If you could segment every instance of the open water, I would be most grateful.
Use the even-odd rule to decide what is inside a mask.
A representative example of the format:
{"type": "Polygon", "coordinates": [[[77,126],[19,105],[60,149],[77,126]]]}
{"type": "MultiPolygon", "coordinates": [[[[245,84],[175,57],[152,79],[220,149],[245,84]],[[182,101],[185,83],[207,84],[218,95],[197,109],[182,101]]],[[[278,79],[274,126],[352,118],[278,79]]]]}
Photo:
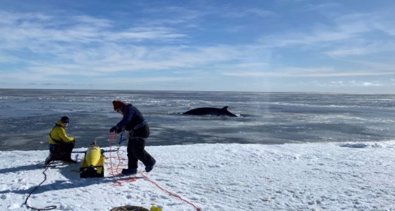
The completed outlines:
{"type": "Polygon", "coordinates": [[[76,137],[76,147],[87,147],[94,139],[102,146],[108,144],[108,130],[121,119],[121,115],[112,110],[112,100],[119,99],[133,103],[143,114],[151,127],[151,135],[147,140],[147,145],[164,145],[206,143],[245,143],[274,144],[296,142],[346,142],[381,141],[395,139],[395,95],[361,95],[339,94],[283,93],[207,92],[145,91],[109,91],[87,90],[40,90],[0,89],[0,150],[24,150],[47,149],[47,134],[59,118],[65,114],[72,119],[67,133],[76,137]],[[214,107],[221,108],[229,105],[229,110],[240,117],[196,116],[189,116],[180,114],[190,109],[200,107],[214,107]]]}

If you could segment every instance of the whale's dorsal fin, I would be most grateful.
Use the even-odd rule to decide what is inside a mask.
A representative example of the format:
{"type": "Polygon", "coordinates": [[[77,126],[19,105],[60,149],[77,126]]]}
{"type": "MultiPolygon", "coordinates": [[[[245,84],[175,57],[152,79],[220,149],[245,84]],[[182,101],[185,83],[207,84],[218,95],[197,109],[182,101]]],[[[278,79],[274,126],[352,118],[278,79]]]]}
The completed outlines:
{"type": "Polygon", "coordinates": [[[227,110],[228,108],[228,106],[224,106],[221,110],[227,110]]]}

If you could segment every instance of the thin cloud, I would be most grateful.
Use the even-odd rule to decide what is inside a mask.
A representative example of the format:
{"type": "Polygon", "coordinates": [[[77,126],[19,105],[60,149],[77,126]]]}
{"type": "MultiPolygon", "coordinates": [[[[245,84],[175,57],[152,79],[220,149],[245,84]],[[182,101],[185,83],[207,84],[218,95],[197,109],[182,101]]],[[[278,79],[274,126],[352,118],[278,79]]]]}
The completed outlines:
{"type": "Polygon", "coordinates": [[[257,71],[244,70],[224,72],[222,74],[224,75],[242,77],[302,77],[314,78],[337,77],[347,77],[372,76],[395,75],[395,72],[391,71],[350,71],[346,70],[340,71],[336,69],[330,68],[322,67],[320,68],[286,68],[278,69],[274,70],[269,68],[265,70],[257,71]]]}
{"type": "Polygon", "coordinates": [[[360,47],[354,48],[350,47],[352,48],[343,48],[330,51],[327,52],[328,55],[334,57],[344,57],[362,55],[366,55],[371,54],[378,51],[368,48],[364,48],[360,47]]]}
{"type": "Polygon", "coordinates": [[[278,14],[274,12],[269,10],[254,8],[239,8],[238,10],[234,10],[228,9],[224,8],[226,9],[220,9],[220,12],[216,11],[215,13],[219,15],[220,17],[231,18],[243,18],[260,17],[258,18],[276,17],[277,15],[278,14]]]}
{"type": "Polygon", "coordinates": [[[339,87],[380,87],[385,86],[385,84],[375,81],[365,81],[347,80],[342,80],[338,81],[332,81],[326,84],[321,84],[321,86],[339,87]]]}
{"type": "Polygon", "coordinates": [[[76,23],[83,24],[85,27],[85,24],[91,26],[93,26],[97,28],[103,28],[101,29],[107,28],[111,28],[114,24],[114,22],[110,20],[102,18],[98,18],[90,16],[84,15],[78,15],[76,16],[72,16],[71,19],[76,21],[74,22],[76,23]]]}
{"type": "Polygon", "coordinates": [[[135,41],[156,40],[160,41],[165,40],[169,41],[170,40],[177,40],[175,39],[186,37],[186,35],[180,33],[174,32],[174,30],[170,28],[164,27],[136,27],[117,33],[106,33],[109,35],[104,37],[104,39],[106,39],[110,41],[121,41],[130,40],[135,41]]]}
{"type": "Polygon", "coordinates": [[[183,7],[171,6],[167,6],[165,7],[157,8],[153,7],[149,8],[145,8],[144,11],[148,14],[149,18],[142,18],[140,24],[144,26],[153,26],[158,27],[156,26],[164,27],[162,26],[174,27],[172,26],[190,28],[197,27],[197,23],[208,14],[205,10],[191,9],[183,7]]]}
{"type": "Polygon", "coordinates": [[[117,31],[115,23],[109,20],[103,19],[99,19],[87,16],[73,16],[69,18],[67,24],[65,24],[66,19],[61,19],[57,17],[53,17],[37,15],[33,17],[46,17],[45,21],[50,18],[51,22],[42,21],[38,21],[37,18],[30,18],[24,14],[16,13],[7,13],[8,21],[0,23],[0,39],[5,40],[5,46],[12,48],[21,48],[33,40],[39,43],[64,42],[65,45],[70,44],[73,44],[112,41],[118,41],[139,42],[143,40],[154,40],[164,42],[168,40],[185,37],[185,35],[174,31],[173,29],[164,27],[137,27],[129,28],[126,30],[117,31]],[[57,27],[57,21],[62,28],[57,27]]]}
{"type": "MultiPolygon", "coordinates": [[[[321,47],[327,47],[327,43],[331,43],[335,46],[341,45],[347,42],[352,42],[356,39],[363,40],[365,34],[379,30],[385,31],[386,33],[391,34],[395,26],[395,22],[390,22],[386,21],[385,25],[382,20],[386,20],[389,18],[377,13],[364,14],[362,13],[355,13],[341,16],[334,19],[331,25],[313,25],[309,28],[304,28],[297,31],[289,31],[288,33],[276,34],[263,37],[259,41],[267,47],[277,48],[275,47],[288,47],[298,45],[312,46],[321,44],[321,47]],[[341,40],[344,43],[340,43],[341,40]]],[[[369,42],[377,42],[382,40],[380,39],[371,38],[369,42]]]]}

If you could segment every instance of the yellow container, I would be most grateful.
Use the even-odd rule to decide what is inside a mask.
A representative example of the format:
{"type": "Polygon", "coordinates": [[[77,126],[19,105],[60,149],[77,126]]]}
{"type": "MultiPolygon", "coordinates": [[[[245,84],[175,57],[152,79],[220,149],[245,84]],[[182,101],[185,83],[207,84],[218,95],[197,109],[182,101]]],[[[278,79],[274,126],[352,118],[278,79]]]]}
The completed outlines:
{"type": "Polygon", "coordinates": [[[91,146],[86,153],[85,158],[86,166],[93,166],[104,165],[101,162],[103,161],[100,147],[96,146],[91,146]]]}
{"type": "Polygon", "coordinates": [[[150,209],[150,211],[162,211],[162,208],[160,206],[152,205],[150,209]]]}

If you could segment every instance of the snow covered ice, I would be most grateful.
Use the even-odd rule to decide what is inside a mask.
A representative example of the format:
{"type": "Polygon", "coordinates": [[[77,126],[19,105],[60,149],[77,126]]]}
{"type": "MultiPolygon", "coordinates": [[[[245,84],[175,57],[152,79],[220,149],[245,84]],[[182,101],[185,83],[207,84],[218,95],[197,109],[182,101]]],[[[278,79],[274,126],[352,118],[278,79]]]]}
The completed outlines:
{"type": "MultiPolygon", "coordinates": [[[[164,189],[180,196],[184,201],[160,189],[139,173],[130,179],[126,177],[119,178],[110,176],[110,158],[105,163],[106,170],[104,178],[79,179],[78,164],[64,165],[46,170],[47,180],[29,197],[28,205],[40,208],[53,205],[57,206],[57,210],[109,210],[114,207],[126,205],[142,206],[148,208],[153,204],[162,206],[164,211],[196,210],[191,204],[195,205],[203,210],[349,210],[395,210],[395,141],[383,142],[333,143],[313,143],[270,145],[252,144],[204,144],[161,146],[149,146],[145,148],[156,157],[158,162],[153,171],[145,175],[164,189]]],[[[0,151],[0,210],[28,210],[23,204],[30,191],[44,179],[42,164],[48,153],[47,151],[0,151]]],[[[125,166],[126,149],[121,146],[120,154],[125,166]]],[[[116,164],[115,153],[112,153],[113,171],[116,164]]],[[[73,151],[85,151],[84,147],[73,151]]],[[[139,163],[141,172],[143,169],[143,164],[139,163]]]]}

